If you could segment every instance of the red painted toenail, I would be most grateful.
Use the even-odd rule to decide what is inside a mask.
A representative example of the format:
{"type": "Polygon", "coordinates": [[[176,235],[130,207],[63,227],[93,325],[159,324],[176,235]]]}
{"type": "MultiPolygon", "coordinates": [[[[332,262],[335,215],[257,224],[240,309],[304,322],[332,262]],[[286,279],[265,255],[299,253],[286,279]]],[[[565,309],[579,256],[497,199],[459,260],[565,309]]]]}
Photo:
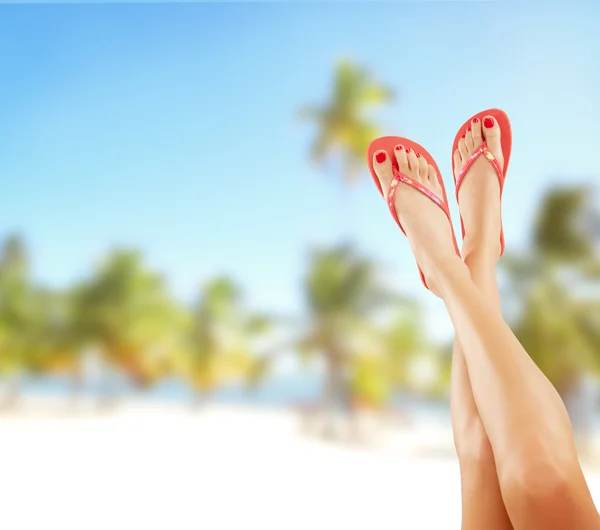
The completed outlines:
{"type": "Polygon", "coordinates": [[[416,155],[417,158],[420,158],[421,157],[420,153],[417,152],[416,155]]]}
{"type": "Polygon", "coordinates": [[[467,130],[469,133],[472,129],[471,126],[469,126],[467,130]]]}
{"type": "Polygon", "coordinates": [[[382,163],[387,159],[386,154],[385,152],[381,152],[376,154],[376,160],[378,163],[382,163]]]}
{"type": "Polygon", "coordinates": [[[494,126],[494,122],[493,119],[489,118],[485,118],[483,122],[485,127],[487,128],[491,128],[494,126]]]}
{"type": "Polygon", "coordinates": [[[408,153],[412,150],[409,148],[407,148],[405,149],[406,153],[408,153]]]}
{"type": "Polygon", "coordinates": [[[465,134],[464,134],[460,137],[464,139],[466,136],[465,134]]]}
{"type": "Polygon", "coordinates": [[[474,123],[478,123],[479,121],[479,119],[477,118],[475,118],[471,121],[474,123]]]}
{"type": "Polygon", "coordinates": [[[404,148],[403,147],[400,143],[399,145],[396,145],[395,148],[396,151],[400,151],[404,148]]]}

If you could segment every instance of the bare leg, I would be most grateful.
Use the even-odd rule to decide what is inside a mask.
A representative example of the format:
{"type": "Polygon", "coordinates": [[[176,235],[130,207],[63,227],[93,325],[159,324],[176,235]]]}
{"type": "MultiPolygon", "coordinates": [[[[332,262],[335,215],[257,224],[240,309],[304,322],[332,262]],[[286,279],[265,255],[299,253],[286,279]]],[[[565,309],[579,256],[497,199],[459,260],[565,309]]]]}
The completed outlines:
{"type": "MultiPolygon", "coordinates": [[[[459,336],[455,341],[452,361],[451,408],[454,439],[460,465],[462,501],[462,530],[513,530],[512,526],[502,498],[493,451],[474,399],[466,363],[459,336]]],[[[499,238],[500,222],[499,211],[487,204],[490,200],[493,206],[498,204],[499,185],[492,167],[484,160],[477,160],[470,169],[461,189],[461,213],[466,231],[463,252],[472,280],[489,302],[490,306],[500,312],[500,301],[496,277],[496,266],[500,251],[499,238]]],[[[471,129],[459,143],[459,150],[454,154],[456,171],[460,170],[473,151],[480,146],[483,140],[481,122],[478,120],[471,125],[471,129]]],[[[499,132],[496,127],[497,141],[492,141],[494,147],[499,146],[499,132]]]]}
{"type": "MultiPolygon", "coordinates": [[[[502,498],[493,451],[475,403],[463,352],[460,343],[455,340],[452,362],[451,408],[454,439],[460,466],[462,507],[462,530],[509,530],[513,529],[502,498]]],[[[495,280],[475,258],[469,264],[472,279],[491,303],[498,298],[494,290],[495,280]]]]}
{"type": "MultiPolygon", "coordinates": [[[[526,353],[497,310],[472,282],[468,268],[455,254],[451,244],[450,227],[443,212],[428,198],[408,186],[401,185],[396,196],[396,204],[415,256],[425,274],[432,291],[443,299],[461,342],[476,405],[493,451],[502,495],[515,530],[598,530],[600,521],[578,461],[569,420],[564,405],[555,390],[526,353]]],[[[434,170],[412,153],[398,150],[397,157],[401,170],[437,194],[441,193],[434,170]]],[[[391,180],[391,166],[384,153],[378,152],[374,154],[374,165],[385,190],[391,180]]]]}
{"type": "Polygon", "coordinates": [[[600,528],[600,522],[577,459],[571,427],[564,405],[553,387],[525,352],[497,311],[490,307],[486,299],[472,283],[467,268],[458,260],[449,259],[437,262],[436,288],[445,303],[464,348],[465,358],[476,404],[493,450],[503,498],[512,522],[516,529],[541,530],[578,528],[583,530],[600,528]]]}

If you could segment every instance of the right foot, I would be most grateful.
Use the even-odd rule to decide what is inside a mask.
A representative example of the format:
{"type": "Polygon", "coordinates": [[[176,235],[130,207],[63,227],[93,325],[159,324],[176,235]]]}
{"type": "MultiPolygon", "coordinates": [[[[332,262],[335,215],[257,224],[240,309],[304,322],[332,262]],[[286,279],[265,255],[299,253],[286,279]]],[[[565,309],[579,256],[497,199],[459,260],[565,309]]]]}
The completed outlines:
{"type": "MultiPolygon", "coordinates": [[[[463,259],[474,253],[479,253],[495,261],[499,259],[501,248],[500,240],[501,222],[500,191],[499,180],[490,162],[481,154],[469,169],[460,187],[458,197],[459,208],[465,231],[462,250],[463,259]]],[[[496,157],[502,169],[504,163],[501,143],[500,128],[497,121],[491,116],[486,116],[481,120],[474,118],[459,143],[457,149],[453,154],[455,174],[456,178],[470,156],[485,140],[489,151],[496,157]]]]}
{"type": "MultiPolygon", "coordinates": [[[[396,190],[395,201],[396,211],[408,238],[417,262],[422,270],[430,290],[439,296],[436,287],[435,272],[446,262],[458,259],[453,243],[452,228],[444,211],[429,198],[419,191],[400,181],[396,190]]],[[[443,198],[443,190],[438,180],[435,168],[427,162],[423,156],[401,145],[396,145],[394,152],[400,172],[431,191],[439,198],[443,198]]],[[[394,178],[392,163],[386,151],[380,150],[373,154],[373,167],[378,178],[387,201],[389,187],[394,178]]]]}

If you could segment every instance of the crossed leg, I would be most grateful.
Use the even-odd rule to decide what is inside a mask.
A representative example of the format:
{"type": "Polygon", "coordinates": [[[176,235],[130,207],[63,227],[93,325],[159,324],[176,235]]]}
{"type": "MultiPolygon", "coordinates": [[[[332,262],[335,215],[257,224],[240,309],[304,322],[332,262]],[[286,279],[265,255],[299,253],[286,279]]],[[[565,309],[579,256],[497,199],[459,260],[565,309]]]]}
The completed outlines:
{"type": "MultiPolygon", "coordinates": [[[[493,451],[475,402],[460,337],[455,340],[452,361],[451,399],[451,410],[454,438],[460,466],[462,507],[462,530],[509,530],[513,529],[502,498],[493,451]]],[[[500,300],[496,278],[496,266],[500,252],[500,212],[498,179],[492,167],[484,158],[480,157],[471,167],[461,187],[459,200],[465,233],[462,252],[473,282],[485,297],[491,307],[501,313],[500,300]]],[[[465,137],[461,139],[454,155],[454,166],[458,173],[474,151],[485,139],[489,149],[503,165],[500,137],[500,129],[495,121],[487,119],[483,129],[481,121],[475,119],[465,137]]]]}
{"type": "MultiPolygon", "coordinates": [[[[455,426],[463,417],[462,432],[474,434],[471,439],[482,441],[478,455],[493,457],[499,489],[509,518],[515,530],[600,530],[600,521],[578,461],[569,420],[564,405],[555,390],[527,354],[502,318],[497,300],[497,289],[494,295],[486,283],[484,271],[487,265],[481,254],[466,248],[471,270],[454,254],[449,225],[444,213],[424,195],[405,185],[400,185],[396,194],[396,207],[416,258],[432,291],[444,301],[459,339],[458,352],[463,354],[455,359],[456,376],[470,379],[473,401],[470,405],[468,399],[458,402],[470,407],[471,415],[454,416],[455,426]],[[487,434],[490,446],[486,448],[483,433],[487,434]],[[480,425],[474,414],[475,410],[479,413],[480,425]],[[460,358],[465,364],[461,370],[460,358]]],[[[400,149],[394,151],[401,171],[441,197],[441,191],[433,167],[413,152],[400,149]]],[[[489,497],[482,498],[483,505],[487,502],[498,511],[490,523],[486,518],[479,520],[477,510],[466,512],[471,528],[509,528],[507,518],[497,501],[497,497],[490,489],[489,497]]],[[[493,488],[495,483],[490,478],[489,468],[479,476],[467,473],[468,461],[463,458],[460,469],[463,476],[463,491],[467,496],[475,490],[480,479],[493,488]]],[[[384,151],[374,153],[373,166],[386,192],[392,179],[391,163],[384,151]]],[[[461,397],[468,398],[466,385],[455,385],[456,390],[462,388],[461,397]]],[[[467,444],[468,436],[463,436],[458,445],[467,444]]]]}

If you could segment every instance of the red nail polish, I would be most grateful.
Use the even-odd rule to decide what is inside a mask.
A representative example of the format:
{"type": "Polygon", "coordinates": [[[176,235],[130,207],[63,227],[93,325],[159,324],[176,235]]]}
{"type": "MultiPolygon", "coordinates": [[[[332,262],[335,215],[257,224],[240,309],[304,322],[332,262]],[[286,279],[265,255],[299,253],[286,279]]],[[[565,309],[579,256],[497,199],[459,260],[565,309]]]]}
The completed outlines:
{"type": "Polygon", "coordinates": [[[383,163],[386,159],[386,153],[384,152],[379,152],[378,154],[377,152],[376,159],[377,163],[383,163]]]}
{"type": "Polygon", "coordinates": [[[395,148],[396,151],[400,151],[404,148],[403,147],[400,143],[399,145],[396,145],[395,148]]]}
{"type": "Polygon", "coordinates": [[[471,121],[474,123],[478,123],[479,121],[479,119],[477,118],[475,118],[471,121]]]}
{"type": "Polygon", "coordinates": [[[412,150],[409,148],[407,148],[405,149],[406,153],[408,153],[412,150]]]}
{"type": "Polygon", "coordinates": [[[469,126],[467,130],[469,133],[472,129],[471,126],[469,126]]]}
{"type": "Polygon", "coordinates": [[[485,118],[483,122],[484,126],[487,128],[491,128],[494,126],[494,122],[493,119],[489,118],[485,118]]]}
{"type": "Polygon", "coordinates": [[[416,155],[417,158],[420,158],[421,157],[420,153],[417,152],[416,155]]]}
{"type": "Polygon", "coordinates": [[[464,134],[460,137],[464,139],[466,136],[465,134],[464,134]]]}

